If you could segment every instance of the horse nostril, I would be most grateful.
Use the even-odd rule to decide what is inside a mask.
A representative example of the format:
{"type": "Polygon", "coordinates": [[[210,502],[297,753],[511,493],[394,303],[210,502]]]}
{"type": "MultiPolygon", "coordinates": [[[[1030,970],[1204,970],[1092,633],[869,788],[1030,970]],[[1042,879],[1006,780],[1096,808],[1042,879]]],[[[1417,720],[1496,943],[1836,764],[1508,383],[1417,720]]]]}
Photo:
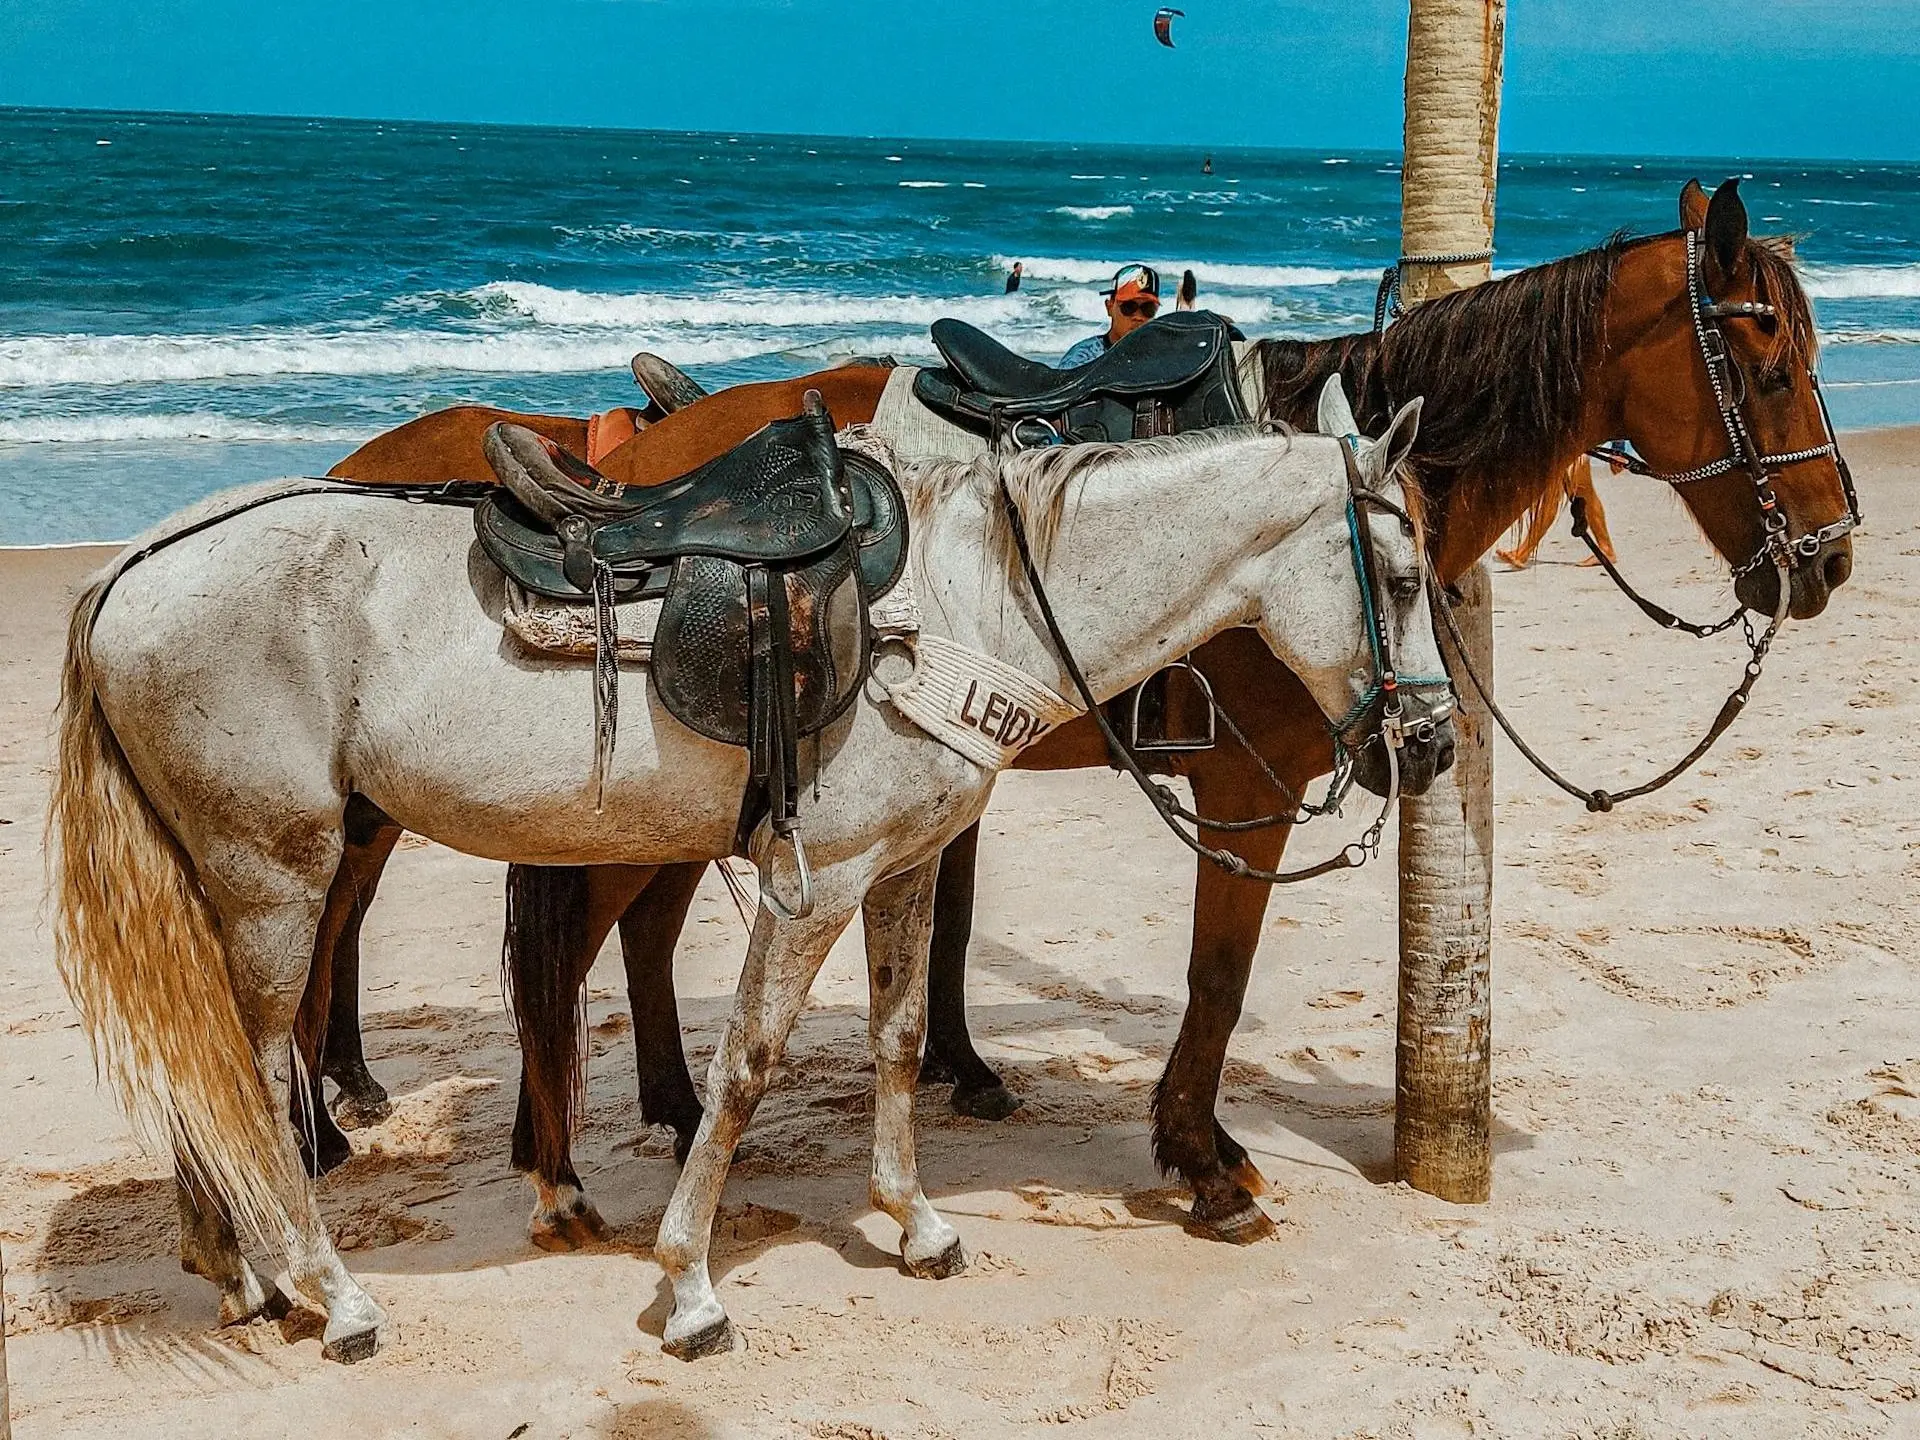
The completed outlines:
{"type": "Polygon", "coordinates": [[[1829,591],[1834,590],[1845,584],[1850,577],[1852,566],[1851,553],[1846,550],[1836,550],[1827,555],[1822,565],[1822,575],[1829,591]]]}

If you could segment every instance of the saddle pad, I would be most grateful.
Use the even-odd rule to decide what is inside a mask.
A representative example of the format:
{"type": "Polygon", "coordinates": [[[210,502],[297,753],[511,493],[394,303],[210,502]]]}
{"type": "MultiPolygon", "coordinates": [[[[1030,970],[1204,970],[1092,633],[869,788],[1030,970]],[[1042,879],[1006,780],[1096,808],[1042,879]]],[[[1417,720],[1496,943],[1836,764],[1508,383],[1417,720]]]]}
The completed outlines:
{"type": "MultiPolygon", "coordinates": [[[[592,660],[597,653],[595,616],[592,601],[562,601],[540,596],[507,579],[503,588],[502,626],[526,647],[562,657],[592,660]]],[[[663,598],[615,606],[616,656],[620,662],[646,664],[651,660],[653,640],[664,602],[663,598]]]]}
{"type": "Polygon", "coordinates": [[[916,377],[921,373],[917,368],[901,367],[889,377],[871,423],[871,431],[886,439],[900,456],[968,461],[986,453],[989,447],[985,436],[954,424],[924,405],[914,394],[916,377]]]}

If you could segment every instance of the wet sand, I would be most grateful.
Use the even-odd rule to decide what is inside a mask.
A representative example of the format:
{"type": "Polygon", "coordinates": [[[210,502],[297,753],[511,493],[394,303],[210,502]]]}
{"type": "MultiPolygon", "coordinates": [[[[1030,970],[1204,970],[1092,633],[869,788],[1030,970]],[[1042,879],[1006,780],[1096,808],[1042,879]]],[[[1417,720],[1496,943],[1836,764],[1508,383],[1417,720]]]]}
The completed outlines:
{"type": "MultiPolygon", "coordinates": [[[[714,1270],[746,1350],[690,1367],[660,1354],[666,1296],[649,1244],[676,1174],[665,1137],[640,1128],[618,958],[609,950],[592,976],[592,1093],[577,1156],[616,1235],[590,1254],[544,1255],[525,1239],[529,1192],[505,1163],[517,1062],[497,983],[502,868],[410,838],[396,856],[364,936],[368,1056],[398,1104],[322,1191],[338,1240],[395,1325],[391,1346],[353,1369],[321,1361],[317,1317],[216,1330],[213,1288],[177,1269],[170,1181],[98,1090],[39,915],[49,724],[68,595],[106,551],[0,552],[0,1201],[17,1437],[804,1437],[909,1440],[1009,1435],[1359,1437],[1868,1437],[1920,1432],[1920,1004],[1915,636],[1920,630],[1920,429],[1848,436],[1867,512],[1854,578],[1820,619],[1788,628],[1747,713],[1702,770],[1646,803],[1592,817],[1500,750],[1495,965],[1496,1178],[1492,1204],[1456,1208],[1384,1181],[1391,1167],[1393,862],[1277,896],[1227,1070],[1220,1113],[1272,1182],[1276,1237],[1242,1249],[1195,1239],[1146,1148],[1147,1100],[1183,1009],[1192,865],[1125,782],[1106,773],[1008,776],[988,817],[973,967],[974,1031],[1027,1107],[1000,1126],[955,1118],[934,1086],[919,1107],[923,1178],[975,1257],[966,1276],[934,1284],[898,1272],[895,1228],[865,1204],[871,1105],[857,936],[830,960],[728,1188],[714,1270]]],[[[1738,676],[1738,648],[1657,634],[1577,558],[1563,525],[1532,571],[1498,575],[1500,696],[1551,754],[1596,784],[1644,773],[1688,748],[1738,676]]],[[[1697,616],[1724,603],[1708,553],[1664,491],[1626,479],[1601,482],[1628,573],[1697,616]]],[[[712,880],[696,903],[678,969],[697,1072],[711,1050],[743,949],[744,927],[712,880]]],[[[1336,835],[1302,837],[1299,854],[1322,854],[1364,823],[1357,815],[1336,835]]]]}

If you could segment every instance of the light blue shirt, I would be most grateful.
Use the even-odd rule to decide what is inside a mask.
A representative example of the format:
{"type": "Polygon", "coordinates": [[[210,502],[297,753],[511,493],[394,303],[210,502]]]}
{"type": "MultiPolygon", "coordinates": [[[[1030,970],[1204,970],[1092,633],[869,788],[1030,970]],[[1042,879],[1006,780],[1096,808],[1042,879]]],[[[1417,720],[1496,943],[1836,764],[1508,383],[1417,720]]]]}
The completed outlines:
{"type": "Polygon", "coordinates": [[[1109,349],[1105,334],[1101,333],[1084,339],[1072,346],[1060,359],[1057,368],[1065,369],[1078,367],[1097,359],[1109,349]]]}

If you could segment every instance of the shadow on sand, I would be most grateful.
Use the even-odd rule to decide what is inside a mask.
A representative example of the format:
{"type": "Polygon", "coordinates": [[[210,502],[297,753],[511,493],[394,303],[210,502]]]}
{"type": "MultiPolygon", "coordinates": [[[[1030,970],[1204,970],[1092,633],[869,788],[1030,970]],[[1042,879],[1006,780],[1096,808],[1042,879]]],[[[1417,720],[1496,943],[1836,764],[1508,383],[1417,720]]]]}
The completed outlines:
{"type": "MultiPolygon", "coordinates": [[[[350,1267],[372,1273],[438,1273],[538,1259],[526,1236],[527,1188],[506,1164],[519,1069],[510,1026],[493,1006],[473,1007],[418,1006],[368,1016],[368,1060],[396,1097],[392,1118],[354,1136],[356,1157],[321,1184],[322,1209],[350,1267]]],[[[807,1010],[746,1142],[716,1231],[714,1279],[780,1244],[826,1244],[861,1269],[898,1264],[850,1223],[863,1213],[871,1139],[871,1076],[864,1009],[833,1005],[807,1010]],[[820,1199],[838,1218],[820,1223],[744,1200],[760,1176],[825,1182],[820,1199]]],[[[973,1007],[978,1037],[1035,1059],[998,1062],[1006,1083],[1028,1103],[1003,1125],[1010,1131],[1042,1126],[1062,1132],[1044,1171],[1045,1188],[1112,1200],[1133,1224],[1185,1225],[1179,1190],[1130,1186],[1114,1170],[1126,1147],[1083,1143],[1097,1128],[1146,1126],[1151,1079],[1087,1073],[1080,1056],[1058,1054],[1034,1037],[1066,1029],[1090,1030],[1136,1057],[1165,1057],[1179,1028],[1179,1002],[1112,982],[1102,988],[1008,946],[980,941],[976,958],[1035,999],[973,1007]]],[[[197,1366],[247,1365],[247,1355],[207,1336],[212,1290],[176,1271],[173,1182],[155,1176],[89,1186],[57,1202],[27,1268],[38,1272],[52,1325],[95,1323],[108,1346],[162,1349],[197,1366]]],[[[630,1028],[616,1015],[593,1026],[594,1054],[576,1157],[586,1184],[615,1225],[605,1247],[647,1258],[677,1173],[663,1140],[641,1125],[634,1096],[630,1028]]],[[[1295,1052],[1286,1074],[1230,1057],[1222,1090],[1222,1110],[1258,1112],[1376,1184],[1391,1178],[1393,1093],[1295,1052]]],[[[932,1194],[1017,1190],[1037,1184],[1025,1148],[997,1144],[1002,1127],[953,1115],[943,1086],[927,1086],[917,1111],[932,1194]]],[[[682,1000],[681,1013],[695,1074],[700,1074],[732,1002],[717,995],[682,1000]]],[[[1242,1134],[1271,1180],[1314,1160],[1274,1154],[1255,1134],[1242,1134]]],[[[1497,1151],[1528,1148],[1531,1134],[1496,1122],[1497,1151]]],[[[708,1434],[690,1411],[671,1429],[609,1433],[708,1434]]],[[[667,1311],[665,1286],[640,1323],[656,1335],[667,1311]]],[[[316,1318],[302,1310],[285,1322],[290,1340],[316,1318]]]]}

